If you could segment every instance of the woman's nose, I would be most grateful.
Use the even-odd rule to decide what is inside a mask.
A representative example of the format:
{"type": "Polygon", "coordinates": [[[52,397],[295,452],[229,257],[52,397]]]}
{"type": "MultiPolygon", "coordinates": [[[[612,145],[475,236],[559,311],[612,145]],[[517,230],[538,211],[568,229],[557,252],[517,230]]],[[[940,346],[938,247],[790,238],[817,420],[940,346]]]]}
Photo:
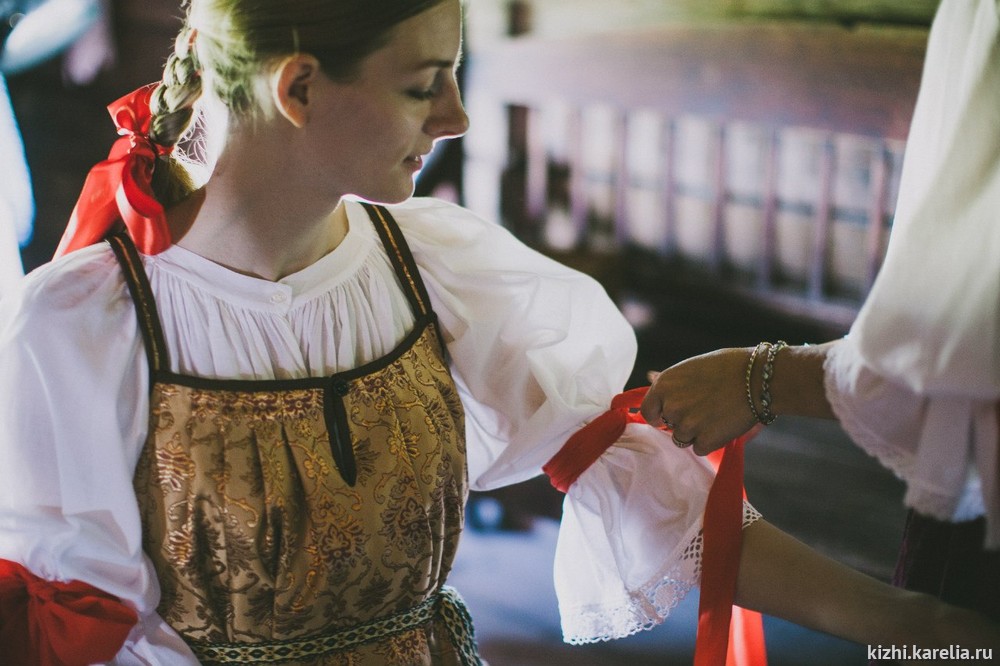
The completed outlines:
{"type": "Polygon", "coordinates": [[[456,80],[452,80],[435,100],[435,105],[431,115],[427,121],[427,133],[434,138],[451,138],[463,135],[469,128],[469,119],[464,108],[456,80]]]}

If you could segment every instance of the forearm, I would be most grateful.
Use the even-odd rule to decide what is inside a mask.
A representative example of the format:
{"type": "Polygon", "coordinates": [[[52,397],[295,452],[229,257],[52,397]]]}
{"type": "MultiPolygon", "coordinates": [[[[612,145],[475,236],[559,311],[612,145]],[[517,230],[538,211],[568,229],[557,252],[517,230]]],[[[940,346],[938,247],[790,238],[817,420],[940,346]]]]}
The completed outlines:
{"type": "Polygon", "coordinates": [[[736,599],[739,605],[862,644],[915,645],[931,648],[956,644],[962,647],[1000,647],[1000,628],[977,614],[942,603],[930,596],[896,588],[876,580],[824,556],[764,521],[758,521],[744,530],[736,599]]]}

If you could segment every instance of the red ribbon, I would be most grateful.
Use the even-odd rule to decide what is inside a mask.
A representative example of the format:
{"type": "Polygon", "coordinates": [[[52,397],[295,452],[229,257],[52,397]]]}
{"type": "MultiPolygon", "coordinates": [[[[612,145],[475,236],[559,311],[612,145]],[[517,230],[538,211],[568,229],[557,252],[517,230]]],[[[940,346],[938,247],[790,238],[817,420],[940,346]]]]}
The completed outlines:
{"type": "Polygon", "coordinates": [[[121,136],[112,146],[108,159],[97,164],[89,172],[69,223],[55,253],[57,257],[101,241],[119,220],[123,221],[138,249],[145,254],[156,254],[171,246],[171,238],[163,207],[153,194],[152,175],[157,157],[171,153],[172,148],[154,144],[149,138],[151,120],[150,99],[157,84],[149,84],[115,101],[108,108],[121,136]]]}
{"type": "Polygon", "coordinates": [[[20,564],[0,559],[0,662],[8,666],[83,666],[110,661],[120,650],[137,619],[136,613],[117,598],[83,582],[73,581],[66,583],[50,581],[37,577],[20,564]]]}
{"type": "MultiPolygon", "coordinates": [[[[729,443],[722,452],[710,457],[717,466],[717,474],[708,495],[704,516],[701,591],[694,664],[698,666],[765,666],[767,662],[762,621],[759,613],[733,606],[741,549],[744,490],[743,485],[743,445],[754,435],[752,431],[729,443]]],[[[576,432],[543,467],[553,486],[564,492],[622,435],[627,424],[646,422],[637,411],[649,387],[642,387],[614,396],[610,409],[576,432]]]]}
{"type": "Polygon", "coordinates": [[[612,399],[611,408],[593,420],[571,436],[557,454],[550,459],[542,468],[553,486],[564,494],[584,471],[590,467],[611,445],[620,438],[627,424],[631,422],[645,422],[641,415],[631,410],[638,409],[649,387],[643,387],[618,394],[612,399]]]}

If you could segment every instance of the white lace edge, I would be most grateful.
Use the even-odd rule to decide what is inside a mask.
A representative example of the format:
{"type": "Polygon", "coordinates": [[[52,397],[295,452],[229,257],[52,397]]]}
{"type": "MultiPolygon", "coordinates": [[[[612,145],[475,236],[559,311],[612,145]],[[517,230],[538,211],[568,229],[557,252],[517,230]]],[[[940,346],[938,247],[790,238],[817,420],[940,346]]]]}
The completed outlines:
{"type": "Polygon", "coordinates": [[[837,384],[836,372],[833,366],[832,355],[828,355],[824,363],[824,387],[826,396],[837,419],[850,439],[858,446],[901,479],[907,481],[911,474],[915,458],[911,453],[902,451],[886,441],[859,420],[852,418],[852,412],[846,401],[842,399],[837,384]]]}
{"type": "MultiPolygon", "coordinates": [[[[626,597],[613,602],[566,607],[562,608],[563,642],[574,645],[604,642],[627,637],[659,626],[698,583],[701,571],[703,540],[702,523],[698,522],[692,525],[666,562],[661,572],[636,590],[626,590],[626,597]]],[[[744,500],[742,528],[746,527],[762,518],[761,513],[744,500]]]]}
{"type": "Polygon", "coordinates": [[[843,430],[854,443],[866,453],[874,458],[897,477],[906,483],[906,489],[903,500],[904,505],[917,511],[922,514],[945,521],[951,520],[960,496],[935,492],[924,487],[914,473],[917,458],[912,452],[902,450],[887,441],[860,420],[853,418],[853,413],[850,407],[837,389],[837,382],[830,355],[824,363],[824,380],[826,397],[843,430]]]}
{"type": "Polygon", "coordinates": [[[913,474],[917,458],[909,452],[900,451],[897,447],[885,442],[876,434],[862,424],[849,418],[843,418],[850,412],[838,410],[839,402],[831,397],[830,402],[846,434],[859,448],[872,457],[907,485],[903,500],[904,505],[917,511],[922,514],[945,521],[952,520],[961,495],[956,495],[938,492],[925,488],[918,477],[913,474]]]}

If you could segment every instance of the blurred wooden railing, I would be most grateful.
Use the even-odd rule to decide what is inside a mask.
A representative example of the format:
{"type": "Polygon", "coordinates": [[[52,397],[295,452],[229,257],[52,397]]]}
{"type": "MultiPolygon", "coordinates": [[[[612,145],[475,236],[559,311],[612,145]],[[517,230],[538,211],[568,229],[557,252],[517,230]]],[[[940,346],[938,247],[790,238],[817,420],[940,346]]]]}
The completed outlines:
{"type": "Polygon", "coordinates": [[[689,23],[563,39],[515,38],[470,54],[465,95],[474,125],[466,141],[465,199],[468,206],[500,219],[529,243],[565,258],[600,255],[614,259],[611,280],[629,290],[642,281],[710,284],[789,313],[846,329],[882,263],[902,154],[919,83],[927,32],[922,27],[880,28],[780,21],[689,23]],[[654,277],[630,273],[638,265],[661,268],[654,277]]]}

